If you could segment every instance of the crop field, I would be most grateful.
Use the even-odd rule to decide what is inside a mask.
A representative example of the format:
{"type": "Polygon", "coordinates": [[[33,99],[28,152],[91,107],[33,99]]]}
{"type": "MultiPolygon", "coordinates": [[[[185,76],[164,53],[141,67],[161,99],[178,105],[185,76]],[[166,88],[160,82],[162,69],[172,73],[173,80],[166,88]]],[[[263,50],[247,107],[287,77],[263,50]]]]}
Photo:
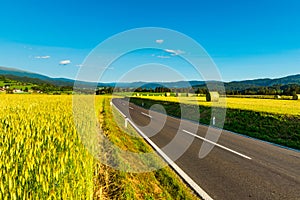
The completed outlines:
{"type": "Polygon", "coordinates": [[[78,199],[83,198],[90,198],[93,194],[93,159],[87,152],[77,136],[72,117],[71,98],[63,95],[59,98],[53,96],[5,95],[1,95],[0,104],[0,135],[1,139],[0,152],[0,178],[1,176],[0,188],[2,199],[39,199],[54,198],[61,199],[74,198],[78,199]]]}
{"type": "MultiPolygon", "coordinates": [[[[205,101],[204,97],[182,97],[179,101],[177,97],[164,97],[144,96],[142,97],[134,97],[130,98],[131,102],[149,109],[152,105],[157,104],[163,105],[168,115],[177,117],[181,117],[209,125],[212,123],[211,115],[212,111],[212,106],[216,106],[215,125],[217,127],[256,138],[293,148],[300,149],[300,100],[276,100],[270,99],[226,98],[226,116],[223,124],[224,117],[223,104],[219,102],[214,103],[205,101]],[[194,119],[192,113],[191,115],[181,116],[181,103],[186,108],[191,109],[187,112],[191,113],[195,112],[195,109],[199,109],[200,119],[194,119]]],[[[220,101],[225,100],[221,98],[220,101]]]]}
{"type": "MultiPolygon", "coordinates": [[[[278,114],[293,115],[300,115],[300,100],[284,100],[268,99],[246,98],[226,98],[221,100],[225,101],[227,108],[232,109],[237,109],[254,111],[278,114]]],[[[197,104],[203,106],[212,106],[212,102],[207,102],[205,97],[180,97],[180,100],[176,97],[152,96],[142,96],[139,98],[143,98],[162,101],[179,102],[189,104],[197,104]]],[[[218,103],[214,103],[214,106],[222,105],[224,104],[218,103]]]]}
{"type": "MultiPolygon", "coordinates": [[[[138,174],[119,171],[100,163],[86,150],[79,137],[74,124],[72,105],[72,95],[62,95],[57,96],[47,95],[11,95],[1,94],[0,100],[0,199],[116,199],[197,199],[182,182],[172,170],[167,167],[156,171],[138,174]]],[[[126,148],[133,151],[151,151],[150,147],[141,139],[132,140],[130,136],[119,128],[111,118],[112,113],[109,104],[111,96],[96,96],[96,105],[101,126],[108,138],[122,148],[126,148]]],[[[106,156],[103,151],[98,153],[106,156]]],[[[132,134],[137,134],[131,129],[132,134]]]]}

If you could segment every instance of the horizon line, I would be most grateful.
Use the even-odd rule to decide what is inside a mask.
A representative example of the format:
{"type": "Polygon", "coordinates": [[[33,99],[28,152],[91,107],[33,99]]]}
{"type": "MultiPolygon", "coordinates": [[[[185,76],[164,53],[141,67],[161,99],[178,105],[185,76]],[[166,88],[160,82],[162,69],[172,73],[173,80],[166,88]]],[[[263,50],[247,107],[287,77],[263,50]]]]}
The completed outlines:
{"type": "Polygon", "coordinates": [[[113,83],[133,83],[137,82],[152,83],[163,83],[182,82],[190,82],[194,81],[205,82],[219,82],[228,83],[232,82],[249,81],[265,79],[271,79],[271,80],[283,78],[291,76],[295,76],[300,75],[300,73],[293,74],[289,74],[278,77],[266,77],[248,78],[244,79],[226,80],[197,80],[193,79],[189,80],[183,80],[163,81],[150,81],[138,80],[140,81],[134,80],[130,82],[119,82],[115,81],[105,82],[97,82],[85,80],[76,80],[76,76],[75,78],[69,77],[57,77],[41,73],[38,72],[28,71],[18,68],[12,67],[5,67],[0,65],[0,69],[2,68],[9,69],[21,72],[23,72],[40,75],[45,76],[49,78],[56,79],[67,79],[75,81],[85,82],[96,83],[102,83],[106,84],[113,83]]]}

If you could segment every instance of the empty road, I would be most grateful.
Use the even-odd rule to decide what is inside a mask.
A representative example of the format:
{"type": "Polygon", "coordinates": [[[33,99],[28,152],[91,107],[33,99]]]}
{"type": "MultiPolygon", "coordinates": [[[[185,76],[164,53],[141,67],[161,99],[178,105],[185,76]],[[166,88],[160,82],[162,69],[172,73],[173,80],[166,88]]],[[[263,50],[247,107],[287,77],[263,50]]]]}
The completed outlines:
{"type": "Polygon", "coordinates": [[[210,144],[212,142],[204,140],[208,127],[184,120],[177,119],[163,114],[147,110],[121,99],[113,99],[112,102],[118,109],[130,119],[160,148],[172,159],[176,159],[175,163],[199,185],[208,195],[214,199],[227,199],[231,200],[250,199],[300,199],[300,152],[283,148],[264,142],[236,134],[223,130],[221,135],[215,146],[208,155],[203,158],[198,157],[200,148],[203,143],[210,144]],[[178,152],[184,149],[184,153],[178,157],[178,152]],[[190,145],[188,141],[192,141],[190,145]]]}

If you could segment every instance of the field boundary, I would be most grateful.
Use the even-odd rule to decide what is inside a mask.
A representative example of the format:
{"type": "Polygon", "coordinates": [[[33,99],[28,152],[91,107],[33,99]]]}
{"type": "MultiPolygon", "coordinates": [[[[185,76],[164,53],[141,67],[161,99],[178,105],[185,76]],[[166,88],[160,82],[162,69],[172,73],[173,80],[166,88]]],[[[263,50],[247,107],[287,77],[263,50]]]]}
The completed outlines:
{"type": "Polygon", "coordinates": [[[211,197],[191,178],[173,161],[153,142],[133,123],[130,119],[128,119],[124,113],[118,109],[116,105],[111,101],[110,103],[133,127],[151,146],[154,150],[156,150],[161,157],[174,169],[176,173],[180,175],[183,179],[199,196],[205,200],[213,200],[212,197],[211,197]]]}

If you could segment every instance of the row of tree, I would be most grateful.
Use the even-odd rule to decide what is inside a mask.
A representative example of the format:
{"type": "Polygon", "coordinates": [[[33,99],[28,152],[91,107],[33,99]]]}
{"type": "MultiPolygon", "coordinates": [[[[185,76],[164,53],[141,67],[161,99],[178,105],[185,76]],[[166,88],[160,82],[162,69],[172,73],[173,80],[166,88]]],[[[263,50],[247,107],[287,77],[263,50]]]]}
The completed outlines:
{"type": "Polygon", "coordinates": [[[39,85],[31,87],[32,90],[35,91],[40,91],[44,93],[61,92],[65,92],[74,90],[73,89],[73,87],[69,86],[57,86],[50,84],[42,84],[40,85],[39,85]]]}
{"type": "Polygon", "coordinates": [[[253,87],[243,90],[228,90],[227,89],[226,94],[233,95],[239,95],[237,94],[244,95],[283,95],[292,96],[300,93],[300,85],[292,84],[290,85],[278,85],[267,87],[262,86],[258,87],[253,87]]]}
{"type": "MultiPolygon", "coordinates": [[[[263,86],[252,87],[245,89],[231,89],[233,88],[228,89],[227,90],[225,85],[225,92],[224,94],[224,89],[219,89],[222,87],[210,87],[211,91],[217,91],[221,94],[234,95],[283,95],[292,96],[296,94],[300,94],[300,85],[294,84],[292,84],[288,85],[276,85],[267,87],[263,86]]],[[[120,88],[106,87],[99,89],[96,90],[96,94],[109,94],[115,92],[140,92],[163,93],[169,92],[176,93],[188,93],[203,94],[207,94],[209,90],[208,90],[207,86],[200,86],[202,87],[186,88],[176,88],[156,87],[155,89],[147,88],[120,88]]]]}

